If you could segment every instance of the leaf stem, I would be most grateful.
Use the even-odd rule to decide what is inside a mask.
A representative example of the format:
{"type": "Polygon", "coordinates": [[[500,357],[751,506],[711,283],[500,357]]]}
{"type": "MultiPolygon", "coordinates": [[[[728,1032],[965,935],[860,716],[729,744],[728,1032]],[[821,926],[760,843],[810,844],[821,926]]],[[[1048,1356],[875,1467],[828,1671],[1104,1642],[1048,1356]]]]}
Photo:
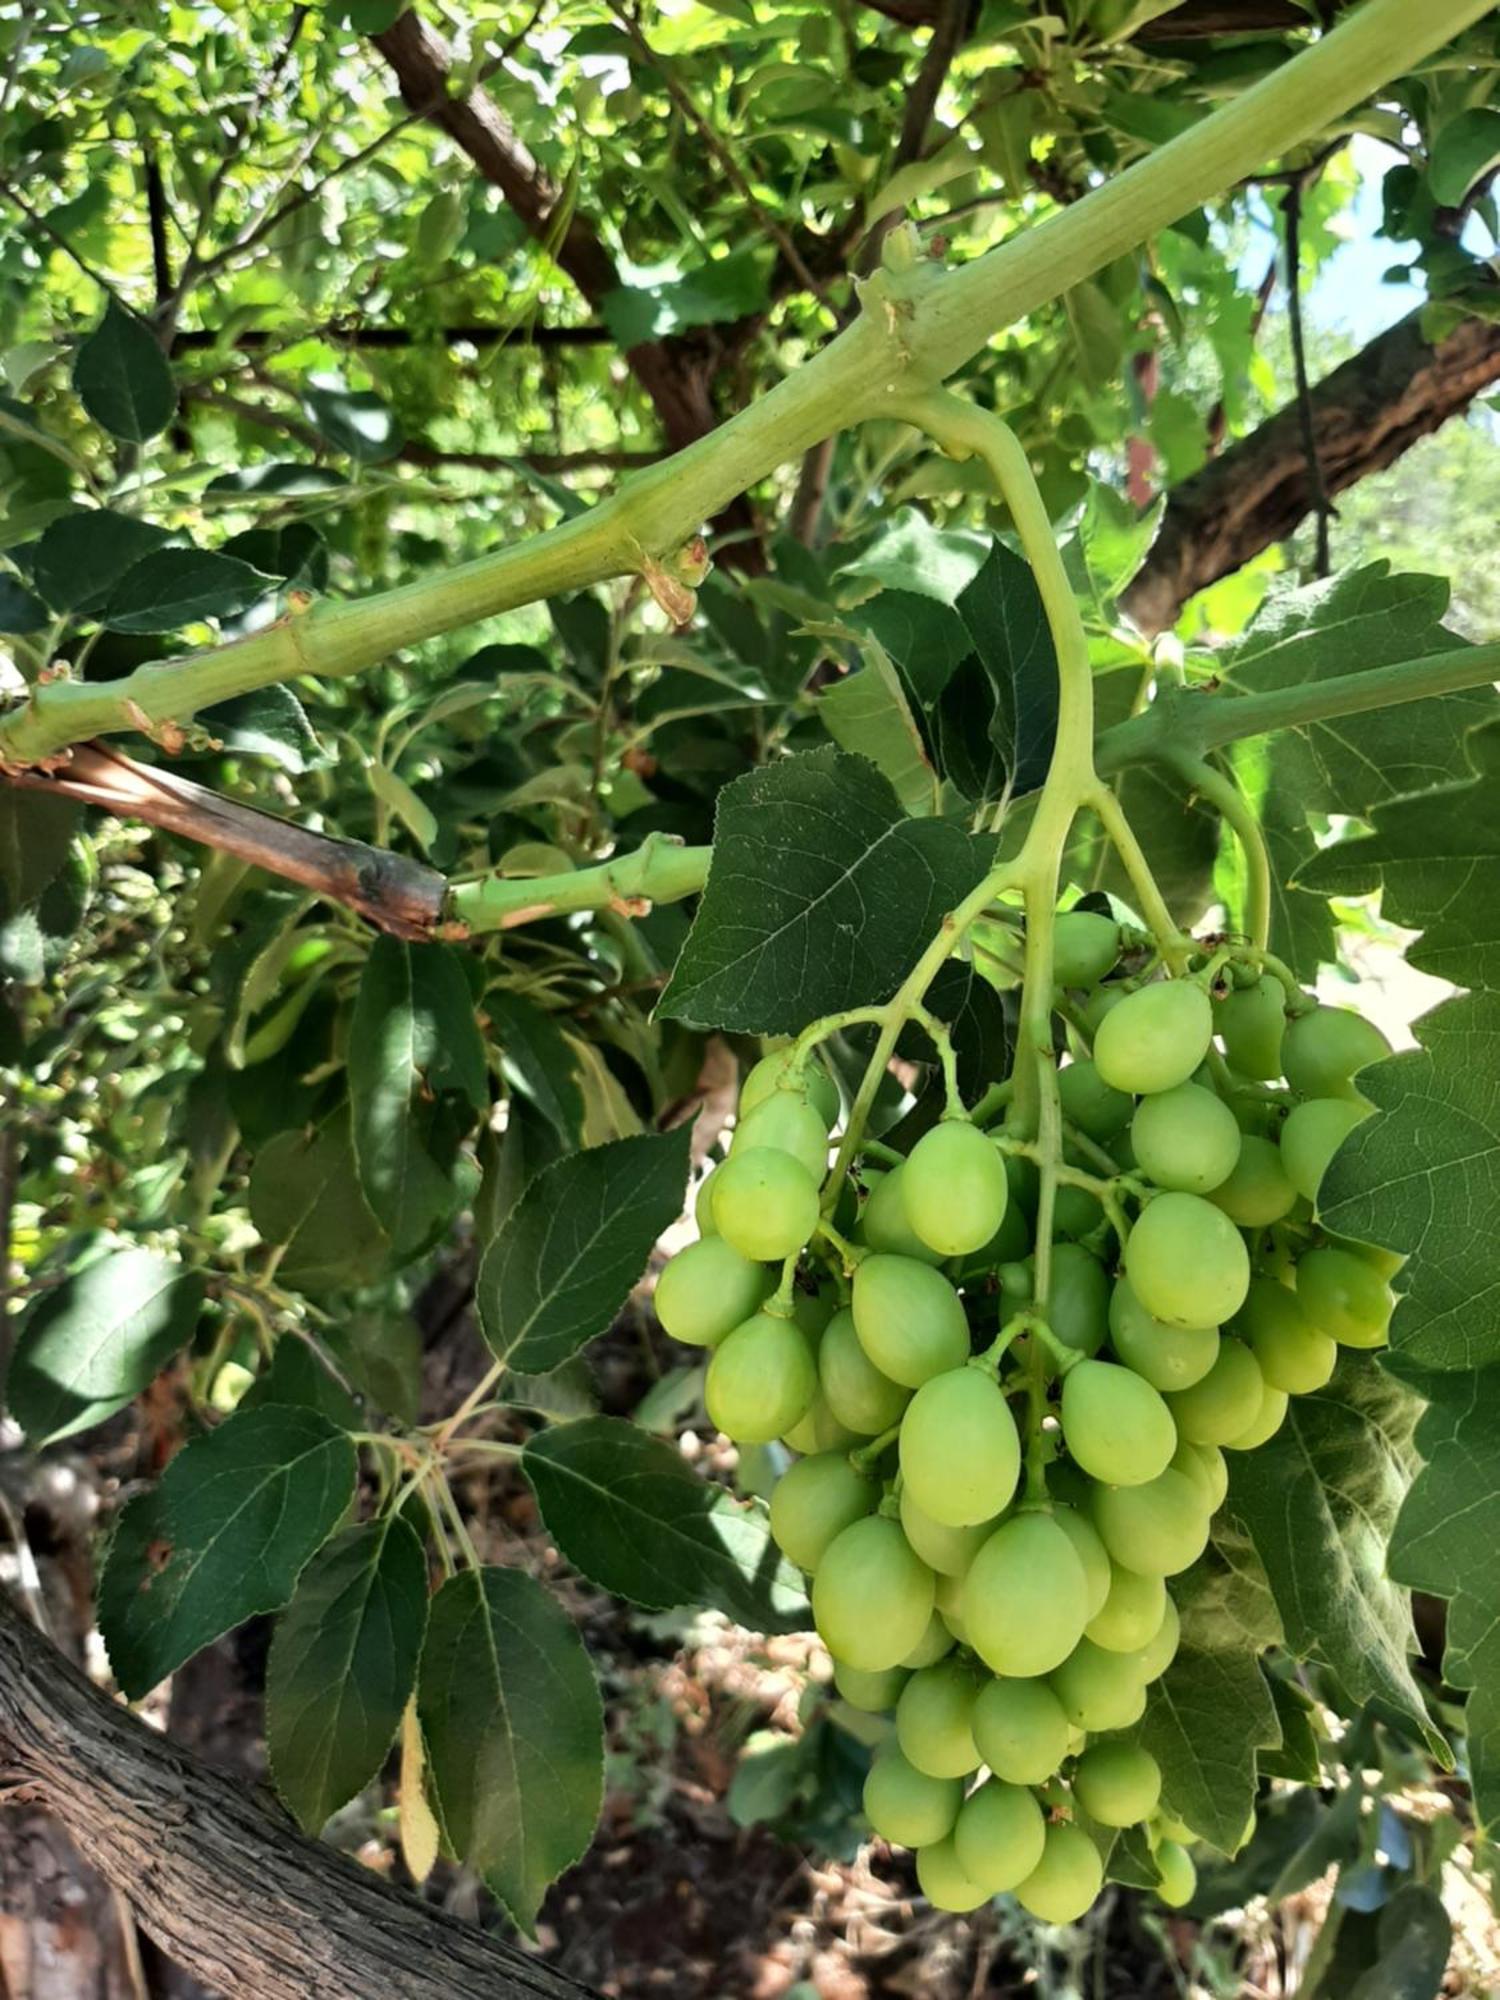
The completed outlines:
{"type": "Polygon", "coordinates": [[[1243,920],[1246,934],[1256,949],[1263,952],[1268,945],[1271,919],[1271,875],[1269,853],[1260,824],[1235,780],[1205,760],[1174,750],[1164,761],[1207,802],[1211,803],[1236,836],[1246,869],[1246,893],[1243,920]]]}

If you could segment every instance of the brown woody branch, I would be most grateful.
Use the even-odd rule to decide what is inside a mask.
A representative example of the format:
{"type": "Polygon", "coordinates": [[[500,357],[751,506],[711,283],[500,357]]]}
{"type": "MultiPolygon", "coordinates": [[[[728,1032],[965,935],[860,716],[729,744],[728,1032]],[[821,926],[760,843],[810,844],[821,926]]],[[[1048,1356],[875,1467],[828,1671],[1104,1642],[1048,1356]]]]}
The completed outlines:
{"type": "MultiPolygon", "coordinates": [[[[235,335],[228,345],[237,351],[254,351],[314,338],[334,344],[377,350],[410,349],[434,344],[488,346],[501,342],[522,347],[558,347],[612,344],[613,337],[603,324],[510,326],[476,322],[449,324],[431,329],[394,325],[369,325],[342,318],[304,329],[247,329],[235,335]]],[[[216,329],[196,328],[178,331],[172,341],[172,353],[217,348],[224,336],[216,329]]]]}
{"type": "Polygon", "coordinates": [[[0,1596],[0,1775],[11,1800],[45,1805],[66,1828],[87,1860],[130,1901],[142,1927],[172,1959],[224,2000],[378,2000],[575,2000],[591,1991],[504,1942],[465,1925],[302,1833],[237,1779],[202,1764],[109,1698],[0,1596]]]}
{"type": "MultiPolygon", "coordinates": [[[[1129,39],[1138,42],[1173,42],[1252,33],[1285,31],[1311,25],[1309,8],[1295,0],[1183,0],[1180,5],[1142,25],[1129,39]]],[[[932,26],[937,20],[946,0],[861,0],[868,9],[907,27],[932,26]]],[[[1345,0],[1324,0],[1316,11],[1329,19],[1345,0]]]]}

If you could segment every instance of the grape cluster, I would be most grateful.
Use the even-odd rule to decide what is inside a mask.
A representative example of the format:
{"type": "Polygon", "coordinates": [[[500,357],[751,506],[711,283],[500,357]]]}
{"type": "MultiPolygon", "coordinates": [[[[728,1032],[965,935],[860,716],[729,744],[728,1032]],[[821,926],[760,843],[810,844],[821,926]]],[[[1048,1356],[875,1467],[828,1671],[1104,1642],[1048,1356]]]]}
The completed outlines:
{"type": "Polygon", "coordinates": [[[1073,910],[1055,920],[1061,1157],[1051,1205],[1045,1298],[1036,1298],[1040,1147],[1032,1139],[949,1115],[900,1156],[875,1147],[837,1194],[826,1180],[840,1093],[823,1065],[788,1048],[762,1059],[745,1080],[730,1154],[704,1183],[696,1206],[701,1235],[663,1270],[656,1308],[671,1335],[710,1349],[705,1394],[711,1421],[739,1443],[781,1442],[798,1455],[773,1488],[769,1523],[780,1550],[810,1576],[813,1613],[846,1703],[895,1718],[864,1789],[869,1824],[888,1841],[914,1849],[921,1889],[940,1908],[965,1911],[1006,1890],[1044,1922],[1076,1920],[1100,1892],[1108,1830],[1144,1826],[1166,1902],[1185,1903],[1195,1887],[1189,1830],[1162,1810],[1159,1767],[1133,1733],[1179,1642],[1179,1621],[1166,1581],[1198,1561],[1227,1488],[1226,1451],[1250,1451],[1278,1430],[1292,1395],[1318,1390],[1332,1375],[1339,1346],[1379,1346],[1393,1305],[1387,1253],[1333,1236],[1317,1220],[1318,1189],[1335,1150],[1370,1109],[1350,1080],[1388,1046],[1361,1016],[1315,1004],[1246,956],[1204,953],[1182,977],[1121,968],[1122,930],[1104,914],[1073,910]]]}

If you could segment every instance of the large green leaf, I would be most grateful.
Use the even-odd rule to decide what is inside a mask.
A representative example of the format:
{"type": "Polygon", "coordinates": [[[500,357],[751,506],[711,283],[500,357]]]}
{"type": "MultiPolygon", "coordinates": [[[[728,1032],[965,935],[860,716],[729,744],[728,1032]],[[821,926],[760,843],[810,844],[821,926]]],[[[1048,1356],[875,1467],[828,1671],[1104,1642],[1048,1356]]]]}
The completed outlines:
{"type": "Polygon", "coordinates": [[[1280,1728],[1264,1675],[1253,1652],[1240,1649],[1201,1651],[1184,1646],[1163,1677],[1151,1687],[1139,1739],[1162,1769],[1162,1807],[1221,1852],[1232,1855],[1241,1843],[1256,1797],[1258,1750],[1280,1745],[1280,1728]]]}
{"type": "Polygon", "coordinates": [[[103,609],[103,621],[114,631],[145,634],[169,632],[191,623],[234,616],[248,608],[275,587],[276,581],[236,558],[209,551],[170,547],[156,550],[135,563],[115,584],[103,609]]]}
{"type": "Polygon", "coordinates": [[[487,993],[483,1003],[493,1037],[498,1041],[506,1078],[526,1096],[547,1120],[567,1148],[577,1145],[584,1118],[584,1100],[576,1072],[578,1060],[553,1015],[522,997],[501,988],[487,993]]]}
{"type": "Polygon", "coordinates": [[[74,385],[89,415],[118,438],[139,445],[167,427],[177,403],[171,371],[159,342],[147,325],[110,298],[100,323],[78,347],[73,370],[74,385]]]}
{"type": "Polygon", "coordinates": [[[719,794],[714,857],[697,917],[659,1010],[689,1023],[766,1033],[795,1032],[822,1014],[889,998],[948,912],[977,884],[987,865],[990,846],[949,821],[908,819],[888,781],[866,759],[824,749],[749,773],[719,794]]]}
{"type": "Polygon", "coordinates": [[[935,810],[937,779],[903,684],[889,655],[876,639],[866,634],[851,635],[863,656],[863,668],[829,684],[818,698],[818,713],[827,732],[842,749],[868,758],[889,781],[906,811],[918,817],[935,810]]]}
{"type": "Polygon", "coordinates": [[[130,1248],[102,1257],[41,1294],[21,1324],[6,1386],[10,1410],[36,1448],[102,1421],[147,1386],[163,1365],[191,1339],[203,1298],[203,1279],[177,1262],[147,1249],[130,1248]]]}
{"type": "Polygon", "coordinates": [[[484,1335],[493,1351],[517,1370],[535,1372],[554,1368],[592,1337],[606,1329],[644,1269],[656,1240],[681,1212],[689,1159],[690,1127],[667,1134],[635,1136],[573,1154],[547,1168],[531,1182],[489,1246],[480,1269],[476,1298],[484,1335]]]}
{"type": "Polygon", "coordinates": [[[249,1178],[248,1205],[253,1222],[266,1242],[283,1248],[277,1274],[284,1284],[313,1293],[354,1287],[372,1280],[386,1262],[387,1240],[363,1197],[357,1178],[348,1107],[340,1106],[310,1133],[300,1130],[277,1133],[258,1152],[249,1178]]]}
{"type": "Polygon", "coordinates": [[[289,1606],[278,1623],[266,1671],[266,1729],[269,1758],[278,1789],[304,1827],[313,1832],[376,1775],[390,1747],[414,1686],[428,1613],[427,1564],[419,1537],[402,1517],[389,1515],[348,1528],[325,1544],[304,1568],[289,1606]]]}
{"type": "Polygon", "coordinates": [[[318,1413],[289,1405],[268,1405],[238,1414],[181,1449],[157,1485],[129,1502],[118,1519],[99,1583],[98,1620],[116,1678],[129,1698],[138,1699],[205,1645],[253,1615],[278,1610],[289,1600],[301,1569],[338,1523],[354,1496],[357,1454],[349,1437],[318,1413]]]}
{"type": "Polygon", "coordinates": [[[591,1417],[537,1433],[525,1446],[522,1463],[536,1493],[546,1526],[569,1561],[592,1581],[616,1595],[657,1610],[685,1603],[711,1606],[756,1631],[804,1630],[809,1613],[800,1576],[778,1554],[761,1503],[739,1501],[692,1470],[673,1446],[618,1418],[591,1417]]]}
{"type": "Polygon", "coordinates": [[[1040,592],[1029,566],[1002,543],[995,543],[980,571],[960,594],[956,607],[994,692],[995,706],[988,733],[1001,754],[1012,793],[1020,797],[1038,788],[1046,774],[1057,729],[1058,679],[1055,651],[1040,592]]]}
{"type": "Polygon", "coordinates": [[[454,1850],[490,1887],[521,1927],[530,1931],[547,1886],[588,1846],[602,1798],[603,1734],[601,1701],[588,1658],[572,1624],[543,1586],[519,1570],[488,1567],[450,1577],[433,1601],[420,1667],[419,1712],[439,1815],[454,1850]]]}
{"type": "Polygon", "coordinates": [[[104,602],[115,583],[145,555],[161,546],[167,532],[155,524],[105,508],[71,512],[49,523],[31,552],[32,577],[38,591],[56,611],[91,612],[104,602]]]}

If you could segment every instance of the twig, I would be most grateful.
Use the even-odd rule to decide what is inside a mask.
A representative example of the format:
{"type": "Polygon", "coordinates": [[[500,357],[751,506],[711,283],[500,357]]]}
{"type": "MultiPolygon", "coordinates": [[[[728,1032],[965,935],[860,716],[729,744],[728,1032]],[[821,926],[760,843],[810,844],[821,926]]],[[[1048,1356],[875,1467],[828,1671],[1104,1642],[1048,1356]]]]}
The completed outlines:
{"type": "Polygon", "coordinates": [[[1282,205],[1286,231],[1288,313],[1298,413],[1310,496],[1315,519],[1315,573],[1321,579],[1331,574],[1329,522],[1334,511],[1326,490],[1317,444],[1306,356],[1300,292],[1300,224],[1304,182],[1298,179],[1287,188],[1282,205]]]}

